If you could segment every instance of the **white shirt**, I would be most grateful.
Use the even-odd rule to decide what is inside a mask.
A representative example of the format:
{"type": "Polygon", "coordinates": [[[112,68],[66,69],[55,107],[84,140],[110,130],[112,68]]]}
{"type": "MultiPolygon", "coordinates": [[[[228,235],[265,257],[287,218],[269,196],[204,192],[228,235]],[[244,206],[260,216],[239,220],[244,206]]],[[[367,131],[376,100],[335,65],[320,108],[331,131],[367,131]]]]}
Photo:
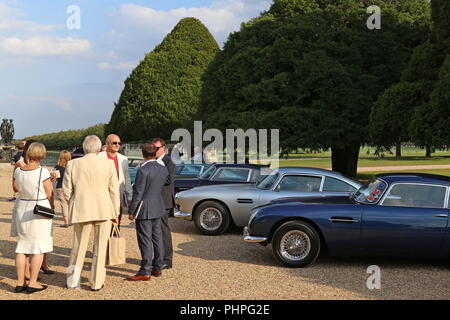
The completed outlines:
{"type": "Polygon", "coordinates": [[[160,165],[165,166],[164,161],[163,163],[162,159],[165,155],[164,153],[162,156],[156,159],[156,160],[160,165]]]}

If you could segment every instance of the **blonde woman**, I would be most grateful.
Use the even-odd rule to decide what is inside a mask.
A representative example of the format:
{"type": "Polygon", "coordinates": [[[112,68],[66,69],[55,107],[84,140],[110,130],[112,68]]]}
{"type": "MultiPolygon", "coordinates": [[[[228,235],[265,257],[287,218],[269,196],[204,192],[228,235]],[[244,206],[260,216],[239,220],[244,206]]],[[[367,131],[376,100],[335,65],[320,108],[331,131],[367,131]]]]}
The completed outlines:
{"type": "Polygon", "coordinates": [[[70,152],[64,150],[60,152],[58,164],[55,166],[57,182],[55,190],[55,199],[59,202],[63,216],[64,222],[61,226],[66,228],[69,226],[68,219],[68,203],[64,196],[63,189],[62,190],[64,176],[67,163],[71,160],[71,156],[70,152]]]}
{"type": "Polygon", "coordinates": [[[13,189],[19,193],[14,209],[13,213],[16,217],[15,221],[17,233],[19,238],[16,250],[16,258],[17,284],[15,288],[16,293],[24,292],[28,293],[32,293],[44,290],[48,287],[38,283],[38,275],[43,263],[44,254],[53,251],[52,224],[52,220],[32,213],[37,202],[40,206],[53,207],[53,194],[50,176],[48,169],[41,167],[39,162],[46,157],[46,150],[44,145],[40,143],[32,143],[27,151],[27,165],[14,171],[13,189]],[[26,286],[25,275],[27,271],[26,256],[30,256],[30,275],[29,284],[26,286]]]}

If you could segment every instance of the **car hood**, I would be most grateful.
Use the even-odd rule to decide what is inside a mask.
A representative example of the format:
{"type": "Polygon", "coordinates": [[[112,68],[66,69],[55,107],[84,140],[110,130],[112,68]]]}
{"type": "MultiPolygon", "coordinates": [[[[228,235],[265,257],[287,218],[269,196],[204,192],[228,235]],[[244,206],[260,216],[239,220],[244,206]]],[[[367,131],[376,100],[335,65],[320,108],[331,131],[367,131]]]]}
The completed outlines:
{"type": "Polygon", "coordinates": [[[290,197],[275,199],[271,201],[268,205],[273,204],[296,203],[320,204],[353,204],[356,202],[348,195],[344,195],[340,196],[332,196],[310,197],[302,197],[304,198],[296,197],[290,197]]]}

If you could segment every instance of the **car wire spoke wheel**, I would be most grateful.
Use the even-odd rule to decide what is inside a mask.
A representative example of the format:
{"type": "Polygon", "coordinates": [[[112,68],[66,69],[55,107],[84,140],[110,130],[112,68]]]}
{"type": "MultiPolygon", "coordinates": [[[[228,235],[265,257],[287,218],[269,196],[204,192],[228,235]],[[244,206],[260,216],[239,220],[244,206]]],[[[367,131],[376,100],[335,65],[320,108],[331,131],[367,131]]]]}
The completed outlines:
{"type": "Polygon", "coordinates": [[[214,208],[206,208],[200,213],[200,217],[199,218],[201,226],[206,230],[210,231],[214,231],[218,229],[221,225],[223,220],[222,215],[222,214],[218,209],[214,208]]]}
{"type": "Polygon", "coordinates": [[[310,238],[307,234],[302,231],[298,230],[293,230],[288,232],[281,238],[280,245],[280,252],[282,256],[286,259],[294,261],[300,261],[306,258],[309,254],[311,250],[311,242],[310,238]]]}
{"type": "Polygon", "coordinates": [[[318,257],[321,250],[321,239],[316,229],[306,222],[300,221],[287,221],[276,229],[273,235],[272,242],[272,249],[274,256],[279,263],[288,267],[304,267],[314,262],[318,257]]]}

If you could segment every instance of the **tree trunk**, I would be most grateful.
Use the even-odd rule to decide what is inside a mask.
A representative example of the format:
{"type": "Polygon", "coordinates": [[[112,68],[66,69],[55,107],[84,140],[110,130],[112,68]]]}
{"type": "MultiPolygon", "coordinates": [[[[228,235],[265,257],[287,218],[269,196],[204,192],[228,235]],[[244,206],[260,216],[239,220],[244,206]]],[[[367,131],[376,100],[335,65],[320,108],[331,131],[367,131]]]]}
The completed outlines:
{"type": "Polygon", "coordinates": [[[347,146],[344,148],[339,148],[333,147],[331,148],[332,152],[332,170],[339,172],[347,176],[352,177],[356,177],[360,146],[361,145],[355,145],[351,146],[347,146]]]}
{"type": "Polygon", "coordinates": [[[426,148],[426,157],[429,158],[431,157],[431,148],[432,150],[431,146],[427,145],[426,148]]]}
{"type": "Polygon", "coordinates": [[[397,158],[401,158],[401,143],[399,140],[396,144],[396,156],[397,158]]]}

